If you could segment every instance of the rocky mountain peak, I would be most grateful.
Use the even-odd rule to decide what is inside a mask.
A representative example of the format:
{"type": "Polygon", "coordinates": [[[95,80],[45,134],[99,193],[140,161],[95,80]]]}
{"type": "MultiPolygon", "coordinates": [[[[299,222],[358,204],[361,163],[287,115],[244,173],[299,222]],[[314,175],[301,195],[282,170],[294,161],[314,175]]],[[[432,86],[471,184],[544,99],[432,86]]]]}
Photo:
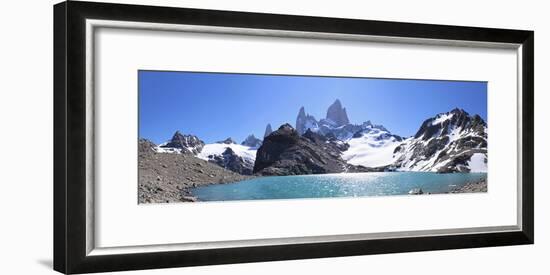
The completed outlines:
{"type": "Polygon", "coordinates": [[[264,137],[264,138],[271,134],[273,132],[272,127],[270,123],[268,123],[265,130],[264,137]]]}
{"type": "Polygon", "coordinates": [[[294,175],[311,174],[338,173],[346,171],[366,171],[364,167],[360,167],[347,164],[341,157],[341,152],[346,149],[345,144],[329,140],[323,135],[316,133],[308,128],[302,137],[290,124],[283,124],[279,129],[264,139],[262,146],[258,149],[253,172],[262,175],[294,175]]]}
{"type": "Polygon", "coordinates": [[[279,135],[296,135],[296,131],[290,124],[286,123],[282,125],[273,133],[275,133],[279,135]]]}
{"type": "Polygon", "coordinates": [[[349,123],[349,119],[347,113],[346,108],[343,108],[340,100],[336,99],[334,103],[328,108],[327,117],[318,121],[312,116],[306,113],[304,107],[300,108],[296,121],[296,130],[300,135],[304,135],[309,130],[317,134],[325,135],[328,138],[332,137],[344,141],[353,137],[359,131],[370,129],[377,129],[383,131],[390,132],[381,125],[375,125],[368,121],[358,125],[349,123]]]}
{"type": "Polygon", "coordinates": [[[487,156],[487,126],[484,120],[478,115],[470,115],[462,109],[456,108],[448,112],[439,114],[424,121],[414,137],[409,139],[395,149],[394,154],[397,158],[395,166],[403,169],[417,171],[431,171],[447,173],[450,172],[468,172],[472,170],[477,171],[486,169],[486,163],[479,165],[470,163],[482,159],[486,160],[487,156]]]}
{"type": "Polygon", "coordinates": [[[285,123],[279,127],[276,131],[272,132],[268,137],[264,138],[262,145],[259,149],[261,152],[262,148],[274,143],[279,144],[285,144],[287,145],[296,143],[299,140],[300,136],[296,130],[289,124],[285,123]]]}
{"type": "Polygon", "coordinates": [[[196,154],[200,153],[205,144],[204,142],[194,135],[187,135],[183,134],[179,131],[176,131],[169,142],[161,146],[161,147],[181,149],[184,151],[196,154]]]}
{"type": "Polygon", "coordinates": [[[242,145],[250,147],[252,147],[256,148],[260,146],[262,142],[261,140],[257,138],[252,134],[253,135],[249,135],[241,144],[242,145]]]}
{"type": "Polygon", "coordinates": [[[304,119],[306,115],[304,106],[303,106],[299,109],[298,118],[303,117],[304,119]]]}
{"type": "Polygon", "coordinates": [[[371,121],[370,120],[366,120],[368,121],[363,122],[362,126],[364,127],[362,128],[372,127],[373,125],[371,121]]]}
{"type": "Polygon", "coordinates": [[[224,140],[216,142],[216,143],[223,144],[238,144],[230,137],[229,137],[224,140]]]}
{"type": "Polygon", "coordinates": [[[423,140],[427,140],[433,137],[448,135],[454,132],[457,134],[464,131],[473,131],[477,132],[479,136],[485,136],[486,122],[478,115],[471,116],[465,111],[462,109],[456,108],[448,112],[439,114],[434,117],[425,120],[415,135],[415,138],[422,138],[423,140]]]}
{"type": "Polygon", "coordinates": [[[326,119],[334,123],[336,127],[337,126],[341,126],[344,125],[349,124],[349,120],[347,114],[346,109],[342,107],[342,105],[339,99],[336,99],[334,103],[330,105],[327,111],[326,119]]]}
{"type": "Polygon", "coordinates": [[[457,107],[453,109],[448,113],[457,114],[469,114],[466,111],[460,108],[457,107]]]}

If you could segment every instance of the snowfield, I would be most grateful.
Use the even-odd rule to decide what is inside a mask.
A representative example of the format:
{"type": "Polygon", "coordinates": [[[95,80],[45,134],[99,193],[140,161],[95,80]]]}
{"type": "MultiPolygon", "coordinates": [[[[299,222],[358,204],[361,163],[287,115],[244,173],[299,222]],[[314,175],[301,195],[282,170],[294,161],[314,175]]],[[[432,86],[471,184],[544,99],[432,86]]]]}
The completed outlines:
{"type": "Polygon", "coordinates": [[[445,170],[448,165],[455,165],[461,170],[473,172],[487,172],[487,154],[485,148],[478,146],[469,150],[464,148],[464,144],[468,144],[471,140],[482,139],[486,141],[486,128],[481,132],[470,127],[455,123],[449,124],[443,124],[451,120],[456,115],[463,115],[458,111],[439,114],[432,119],[431,126],[441,127],[435,133],[427,131],[417,138],[412,137],[399,141],[384,128],[369,125],[359,137],[352,138],[345,140],[350,146],[348,150],[342,153],[342,158],[351,164],[369,167],[378,167],[389,166],[399,171],[437,172],[441,169],[445,170]],[[471,154],[471,150],[475,150],[471,158],[465,164],[453,164],[454,159],[464,154],[471,154]],[[429,138],[423,135],[430,133],[429,138]]]}
{"type": "Polygon", "coordinates": [[[228,147],[232,149],[236,154],[244,159],[249,161],[253,163],[255,162],[256,156],[257,148],[254,148],[238,144],[226,144],[215,143],[211,144],[206,144],[201,151],[197,156],[198,157],[205,160],[209,160],[208,156],[213,155],[221,155],[228,147]]]}
{"type": "Polygon", "coordinates": [[[395,149],[401,142],[396,141],[392,136],[390,140],[383,140],[377,141],[372,138],[372,136],[366,135],[359,138],[354,138],[348,141],[349,149],[343,153],[342,158],[352,165],[362,165],[366,167],[378,167],[392,164],[394,162],[393,153],[395,149]]]}
{"type": "Polygon", "coordinates": [[[392,164],[395,160],[393,156],[394,149],[402,142],[399,141],[388,132],[375,128],[371,127],[366,130],[361,137],[348,139],[347,143],[350,145],[349,149],[343,152],[342,158],[349,163],[355,165],[361,165],[367,167],[378,167],[392,164]]]}
{"type": "MultiPolygon", "coordinates": [[[[246,146],[238,144],[231,144],[215,143],[211,144],[205,144],[200,153],[195,156],[204,160],[209,160],[208,156],[213,155],[221,155],[228,147],[232,149],[237,155],[250,162],[254,164],[256,157],[256,153],[258,148],[246,146]]],[[[155,147],[153,150],[158,153],[172,153],[181,154],[184,149],[167,147],[160,147],[167,144],[166,142],[155,147]]],[[[185,148],[186,151],[191,152],[193,148],[185,148]]]]}

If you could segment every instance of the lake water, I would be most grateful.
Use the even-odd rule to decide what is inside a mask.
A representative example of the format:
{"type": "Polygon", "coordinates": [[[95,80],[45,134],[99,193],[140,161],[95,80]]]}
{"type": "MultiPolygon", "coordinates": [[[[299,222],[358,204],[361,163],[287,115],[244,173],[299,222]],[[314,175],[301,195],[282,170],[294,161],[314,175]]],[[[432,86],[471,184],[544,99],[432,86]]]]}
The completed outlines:
{"type": "Polygon", "coordinates": [[[399,195],[407,194],[411,189],[421,188],[424,193],[444,193],[463,186],[467,183],[477,181],[487,177],[486,173],[457,173],[443,174],[424,172],[376,172],[372,173],[354,173],[311,175],[260,177],[231,184],[218,184],[199,187],[192,189],[191,193],[201,201],[255,200],[262,199],[324,198],[331,197],[347,197],[370,196],[399,195]]]}

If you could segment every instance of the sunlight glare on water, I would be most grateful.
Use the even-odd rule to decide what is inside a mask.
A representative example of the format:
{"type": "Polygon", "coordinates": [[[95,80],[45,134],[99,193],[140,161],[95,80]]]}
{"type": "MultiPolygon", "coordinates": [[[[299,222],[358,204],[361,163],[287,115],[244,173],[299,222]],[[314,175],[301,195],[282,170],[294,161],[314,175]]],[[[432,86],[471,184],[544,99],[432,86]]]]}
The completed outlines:
{"type": "Polygon", "coordinates": [[[198,187],[192,190],[192,194],[202,201],[248,200],[263,199],[321,198],[336,197],[378,196],[391,195],[403,195],[416,188],[420,188],[426,193],[444,193],[463,186],[468,183],[486,179],[486,173],[463,173],[443,174],[423,172],[375,172],[371,173],[351,173],[312,175],[286,176],[259,177],[244,181],[228,184],[220,184],[198,187]]]}

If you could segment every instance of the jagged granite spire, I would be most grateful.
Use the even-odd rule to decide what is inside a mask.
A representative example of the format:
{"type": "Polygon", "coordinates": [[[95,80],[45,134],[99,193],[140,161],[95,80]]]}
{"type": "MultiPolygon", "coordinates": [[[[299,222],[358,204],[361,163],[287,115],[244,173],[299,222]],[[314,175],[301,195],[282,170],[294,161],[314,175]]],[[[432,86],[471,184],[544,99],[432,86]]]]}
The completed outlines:
{"type": "Polygon", "coordinates": [[[305,108],[302,106],[299,110],[298,117],[297,115],[295,127],[298,132],[298,133],[302,134],[304,133],[306,129],[305,128],[306,117],[305,108]]]}
{"type": "Polygon", "coordinates": [[[336,127],[337,126],[341,126],[344,125],[349,124],[349,120],[347,114],[346,109],[342,107],[342,105],[339,99],[336,99],[334,103],[330,106],[329,107],[327,111],[326,119],[334,123],[336,127]]]}
{"type": "Polygon", "coordinates": [[[301,135],[305,133],[309,128],[313,131],[317,131],[319,126],[318,125],[318,121],[312,115],[306,114],[304,107],[301,107],[298,114],[296,121],[296,131],[301,135]]]}
{"type": "Polygon", "coordinates": [[[268,123],[265,130],[264,137],[264,138],[271,134],[273,131],[270,123],[268,123]]]}

